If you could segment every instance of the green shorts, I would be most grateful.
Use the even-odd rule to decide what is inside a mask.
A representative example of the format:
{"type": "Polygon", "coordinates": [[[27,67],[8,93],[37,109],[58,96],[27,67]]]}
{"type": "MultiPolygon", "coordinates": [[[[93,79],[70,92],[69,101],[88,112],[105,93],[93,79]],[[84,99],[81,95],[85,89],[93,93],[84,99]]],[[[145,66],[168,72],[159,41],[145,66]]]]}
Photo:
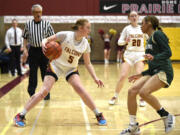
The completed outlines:
{"type": "Polygon", "coordinates": [[[170,85],[172,81],[174,76],[173,71],[173,69],[172,68],[164,69],[158,68],[160,69],[156,69],[149,71],[149,73],[145,75],[148,75],[152,76],[156,74],[157,74],[160,80],[166,84],[165,88],[168,88],[170,85]]]}

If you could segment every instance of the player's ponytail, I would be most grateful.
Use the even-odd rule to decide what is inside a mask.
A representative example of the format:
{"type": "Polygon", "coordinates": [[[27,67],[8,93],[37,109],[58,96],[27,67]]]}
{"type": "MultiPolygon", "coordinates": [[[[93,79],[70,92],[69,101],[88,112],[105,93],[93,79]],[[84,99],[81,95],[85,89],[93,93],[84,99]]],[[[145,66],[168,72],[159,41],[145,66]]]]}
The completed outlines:
{"type": "Polygon", "coordinates": [[[159,26],[156,28],[161,31],[162,31],[162,28],[159,26]]]}
{"type": "Polygon", "coordinates": [[[76,22],[71,28],[76,31],[77,30],[79,29],[79,26],[84,26],[86,22],[90,22],[86,19],[78,19],[76,22]]]}

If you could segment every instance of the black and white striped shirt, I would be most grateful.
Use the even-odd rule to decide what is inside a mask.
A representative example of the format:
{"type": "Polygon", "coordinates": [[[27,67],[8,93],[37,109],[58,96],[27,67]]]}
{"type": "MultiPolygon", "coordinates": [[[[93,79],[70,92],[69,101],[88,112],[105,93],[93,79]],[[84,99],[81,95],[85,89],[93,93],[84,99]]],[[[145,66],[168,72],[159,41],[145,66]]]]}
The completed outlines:
{"type": "Polygon", "coordinates": [[[41,22],[36,22],[34,20],[28,21],[25,25],[23,36],[23,38],[27,40],[29,44],[30,42],[31,46],[36,47],[41,47],[41,43],[42,39],[46,38],[52,35],[54,35],[54,31],[49,21],[43,20],[39,21],[41,22]]]}

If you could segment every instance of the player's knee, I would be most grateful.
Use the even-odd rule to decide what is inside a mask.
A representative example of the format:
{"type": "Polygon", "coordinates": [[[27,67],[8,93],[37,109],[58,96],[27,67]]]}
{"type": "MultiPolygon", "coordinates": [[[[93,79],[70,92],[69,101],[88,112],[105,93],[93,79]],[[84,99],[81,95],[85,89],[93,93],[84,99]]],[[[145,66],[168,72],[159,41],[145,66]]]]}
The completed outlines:
{"type": "Polygon", "coordinates": [[[42,92],[41,90],[40,92],[40,96],[42,99],[45,98],[48,94],[49,93],[49,89],[47,88],[43,88],[42,92]]]}
{"type": "Polygon", "coordinates": [[[136,96],[138,93],[137,89],[135,87],[131,87],[128,91],[128,95],[131,96],[136,96]]]}
{"type": "Polygon", "coordinates": [[[144,100],[147,96],[148,98],[149,93],[145,91],[147,90],[146,89],[142,88],[139,93],[140,97],[142,97],[144,100]]]}
{"type": "Polygon", "coordinates": [[[127,75],[124,73],[122,74],[121,75],[119,81],[125,80],[127,75]]]}

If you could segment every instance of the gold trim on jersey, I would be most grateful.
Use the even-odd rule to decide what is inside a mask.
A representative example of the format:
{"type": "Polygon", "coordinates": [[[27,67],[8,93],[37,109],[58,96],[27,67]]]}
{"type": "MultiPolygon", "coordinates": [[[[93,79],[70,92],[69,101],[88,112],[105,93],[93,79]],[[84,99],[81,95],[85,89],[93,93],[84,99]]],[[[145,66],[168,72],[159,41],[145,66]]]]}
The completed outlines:
{"type": "Polygon", "coordinates": [[[49,64],[50,66],[51,71],[54,73],[56,73],[51,64],[49,64]]]}
{"type": "Polygon", "coordinates": [[[157,74],[160,80],[169,86],[169,82],[168,84],[167,79],[166,73],[161,71],[162,72],[160,72],[157,74]]]}

